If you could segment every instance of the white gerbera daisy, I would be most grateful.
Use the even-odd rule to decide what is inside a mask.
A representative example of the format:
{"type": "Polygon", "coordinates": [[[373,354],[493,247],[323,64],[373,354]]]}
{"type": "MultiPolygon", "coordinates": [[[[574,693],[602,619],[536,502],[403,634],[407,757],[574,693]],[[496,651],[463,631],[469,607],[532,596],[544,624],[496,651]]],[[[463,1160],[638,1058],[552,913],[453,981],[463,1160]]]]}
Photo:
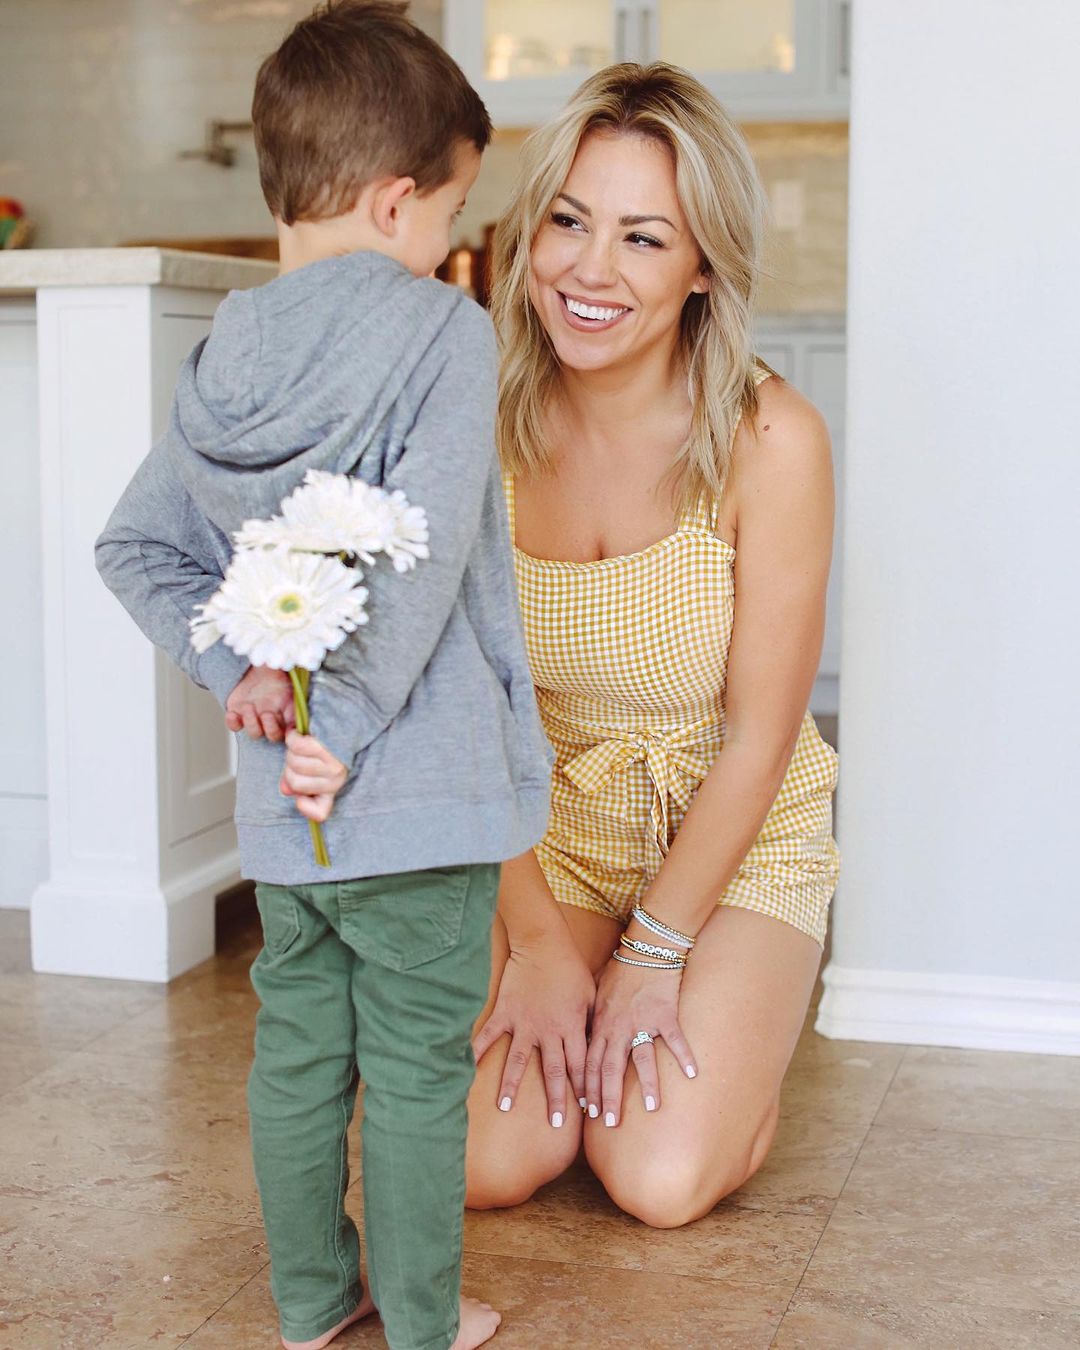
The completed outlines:
{"type": "Polygon", "coordinates": [[[383,549],[392,560],[396,571],[401,573],[414,568],[418,559],[427,559],[430,555],[428,544],[429,532],[426,514],[423,508],[410,505],[403,491],[396,490],[385,499],[392,516],[392,526],[384,538],[383,549]]]}
{"type": "Polygon", "coordinates": [[[281,516],[275,516],[270,519],[250,519],[244,522],[240,529],[232,537],[238,549],[247,549],[266,548],[287,546],[286,532],[284,528],[284,522],[281,516]]]}
{"type": "Polygon", "coordinates": [[[386,493],[358,478],[309,469],[302,485],[283,501],[280,515],[268,520],[248,520],[233,538],[239,548],[286,547],[290,549],[325,554],[350,554],[371,565],[376,552],[382,551],[385,529],[383,503],[386,493]]]}
{"type": "Polygon", "coordinates": [[[359,574],[336,558],[289,550],[257,548],[240,551],[234,556],[221,587],[191,623],[193,644],[200,653],[220,639],[253,664],[287,671],[296,667],[316,671],[328,652],[336,650],[350,633],[368,620],[364,605],[368,592],[357,584],[359,574]]]}

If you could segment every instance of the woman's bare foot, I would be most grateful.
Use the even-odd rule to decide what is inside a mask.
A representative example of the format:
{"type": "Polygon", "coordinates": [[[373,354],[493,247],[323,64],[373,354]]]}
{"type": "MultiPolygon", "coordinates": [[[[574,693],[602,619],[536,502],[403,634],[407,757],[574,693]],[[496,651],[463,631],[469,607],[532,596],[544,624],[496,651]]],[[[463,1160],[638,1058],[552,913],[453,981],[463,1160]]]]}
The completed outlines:
{"type": "MultiPolygon", "coordinates": [[[[305,1341],[292,1341],[282,1338],[281,1343],[285,1350],[321,1350],[328,1345],[344,1330],[374,1311],[375,1306],[370,1293],[366,1293],[354,1312],[334,1327],[313,1340],[305,1341]]],[[[479,1345],[483,1342],[477,1341],[471,1344],[479,1345]]]]}
{"type": "Polygon", "coordinates": [[[462,1296],[460,1303],[460,1325],[457,1337],[451,1346],[451,1350],[473,1350],[489,1341],[495,1334],[501,1322],[501,1315],[488,1304],[475,1299],[462,1296]]]}

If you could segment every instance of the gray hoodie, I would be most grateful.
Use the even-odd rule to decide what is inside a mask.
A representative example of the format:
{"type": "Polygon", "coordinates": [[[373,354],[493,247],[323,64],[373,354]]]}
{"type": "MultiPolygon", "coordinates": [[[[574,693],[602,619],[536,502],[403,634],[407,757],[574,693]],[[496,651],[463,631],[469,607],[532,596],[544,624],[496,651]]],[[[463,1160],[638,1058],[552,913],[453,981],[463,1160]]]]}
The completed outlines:
{"type": "Polygon", "coordinates": [[[382,254],[364,252],[313,263],[254,290],[231,293],[219,306],[210,336],[195,348],[180,373],[168,431],[137,471],[96,545],[98,571],[144,632],[192,678],[224,702],[249,665],[220,642],[200,657],[190,645],[188,623],[196,607],[217,589],[232,552],[229,535],[248,517],[269,518],[310,468],[358,475],[369,483],[400,489],[429,516],[431,558],[404,575],[383,560],[366,574],[370,622],[330,656],[311,684],[312,732],[352,770],[325,829],[332,868],[315,867],[307,823],[278,790],[284,748],[240,734],[236,814],[243,875],[263,882],[298,884],[508,859],[540,840],[547,823],[551,753],[539,723],[522,637],[506,515],[494,447],[496,355],[490,320],[457,290],[413,274],[382,254]]]}

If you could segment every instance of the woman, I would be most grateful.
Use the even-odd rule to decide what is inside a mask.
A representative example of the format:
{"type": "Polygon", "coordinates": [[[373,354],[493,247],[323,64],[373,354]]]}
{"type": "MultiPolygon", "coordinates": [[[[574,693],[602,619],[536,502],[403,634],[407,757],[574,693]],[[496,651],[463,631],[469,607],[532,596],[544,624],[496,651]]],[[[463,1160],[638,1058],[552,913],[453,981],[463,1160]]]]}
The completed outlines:
{"type": "Polygon", "coordinates": [[[830,824],[836,762],[806,710],[821,648],[833,509],[829,442],[821,417],[796,391],[754,361],[749,334],[763,219],[761,188],[741,136],[714,99],[685,72],[661,64],[612,66],[585,83],[558,118],[527,141],[518,189],[496,235],[494,316],[505,354],[500,431],[525,628],[544,725],[557,753],[550,829],[541,846],[503,869],[490,998],[474,1039],[479,1071],[470,1101],[469,1206],[516,1205],[572,1163],[583,1140],[587,1161],[618,1205],[655,1227],[678,1226],[704,1214],[761,1166],[776,1130],[780,1085],[808,1010],[839,864],[830,824]]]}

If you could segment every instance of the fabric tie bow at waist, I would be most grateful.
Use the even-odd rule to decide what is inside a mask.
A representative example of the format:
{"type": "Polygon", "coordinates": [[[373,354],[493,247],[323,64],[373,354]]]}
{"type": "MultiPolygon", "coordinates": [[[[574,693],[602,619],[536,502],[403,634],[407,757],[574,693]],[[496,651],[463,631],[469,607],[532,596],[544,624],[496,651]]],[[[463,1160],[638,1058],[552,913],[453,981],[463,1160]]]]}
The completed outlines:
{"type": "Polygon", "coordinates": [[[699,724],[677,732],[619,732],[581,752],[563,766],[563,772],[574,785],[587,794],[595,794],[611,782],[616,774],[633,764],[643,763],[651,783],[650,828],[645,846],[644,869],[650,880],[655,876],[668,850],[670,835],[671,801],[685,814],[697,788],[707,775],[710,765],[697,747],[706,728],[699,724]]]}

